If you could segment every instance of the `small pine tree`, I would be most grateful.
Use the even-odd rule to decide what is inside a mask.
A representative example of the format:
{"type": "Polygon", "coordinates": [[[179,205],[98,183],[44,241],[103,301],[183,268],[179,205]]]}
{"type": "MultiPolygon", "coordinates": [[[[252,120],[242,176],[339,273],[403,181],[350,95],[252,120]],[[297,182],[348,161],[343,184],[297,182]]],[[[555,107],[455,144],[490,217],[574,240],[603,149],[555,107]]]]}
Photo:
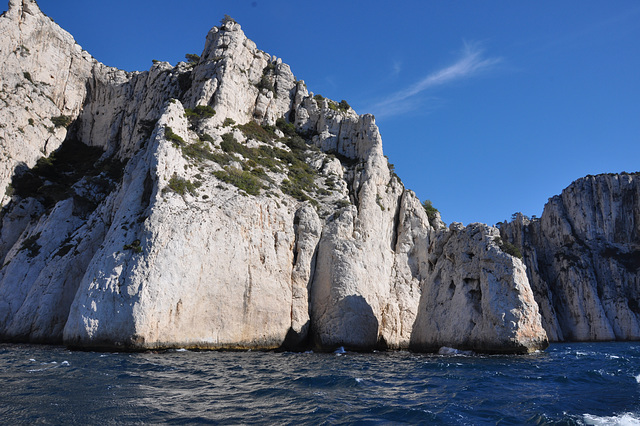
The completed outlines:
{"type": "Polygon", "coordinates": [[[229,22],[236,23],[235,19],[226,14],[225,14],[222,20],[221,19],[221,23],[223,26],[225,25],[229,22]]]}
{"type": "Polygon", "coordinates": [[[188,63],[194,65],[198,64],[200,60],[200,56],[196,54],[191,54],[189,53],[185,55],[185,59],[186,58],[188,63]]]}

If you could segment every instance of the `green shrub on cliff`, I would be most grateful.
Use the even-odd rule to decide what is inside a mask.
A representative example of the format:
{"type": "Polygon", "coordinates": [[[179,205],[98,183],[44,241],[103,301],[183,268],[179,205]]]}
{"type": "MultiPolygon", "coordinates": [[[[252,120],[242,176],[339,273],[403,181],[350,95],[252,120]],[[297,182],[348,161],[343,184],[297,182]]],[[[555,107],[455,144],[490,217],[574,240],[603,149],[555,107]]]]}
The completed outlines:
{"type": "Polygon", "coordinates": [[[200,56],[196,54],[186,54],[185,57],[190,65],[196,65],[198,64],[200,60],[200,56]]]}
{"type": "Polygon", "coordinates": [[[167,140],[172,142],[175,147],[177,147],[183,145],[186,143],[183,138],[173,132],[172,128],[168,126],[165,126],[165,137],[167,140]]]}
{"type": "Polygon", "coordinates": [[[338,106],[340,110],[344,111],[348,111],[351,107],[350,106],[347,102],[346,100],[341,100],[341,101],[338,106]]]}
{"type": "Polygon", "coordinates": [[[237,126],[243,133],[247,138],[254,139],[263,142],[269,142],[276,138],[276,136],[272,129],[266,129],[253,121],[250,121],[245,124],[237,126]]]}
{"type": "Polygon", "coordinates": [[[197,191],[196,190],[196,186],[189,180],[179,177],[175,173],[169,181],[168,187],[175,192],[180,195],[184,195],[188,192],[193,195],[196,195],[197,191]]]}
{"type": "Polygon", "coordinates": [[[188,108],[185,109],[185,115],[188,119],[192,126],[196,124],[201,120],[213,117],[217,112],[210,106],[199,105],[192,109],[188,108]]]}
{"type": "Polygon", "coordinates": [[[51,120],[55,127],[68,127],[72,122],[72,117],[64,115],[59,115],[61,116],[56,116],[51,118],[51,120]]]}
{"type": "Polygon", "coordinates": [[[216,158],[212,151],[210,147],[202,141],[197,141],[197,142],[190,144],[186,146],[182,147],[182,152],[184,156],[192,159],[198,161],[209,160],[213,160],[216,158]]]}
{"type": "Polygon", "coordinates": [[[285,119],[281,117],[276,120],[276,127],[281,130],[284,134],[286,136],[292,137],[296,135],[297,135],[296,129],[294,124],[292,123],[287,123],[285,119]]]}
{"type": "Polygon", "coordinates": [[[522,260],[523,256],[519,248],[513,244],[507,241],[503,241],[501,238],[497,237],[494,241],[499,247],[502,251],[510,255],[518,258],[522,260]]]}
{"type": "Polygon", "coordinates": [[[438,209],[433,206],[431,201],[429,200],[425,200],[422,205],[430,221],[436,220],[435,219],[438,212],[439,212],[438,209]]]}
{"type": "Polygon", "coordinates": [[[234,169],[230,169],[228,170],[222,170],[214,172],[214,175],[219,179],[225,182],[233,185],[251,195],[259,195],[262,186],[259,179],[251,173],[247,171],[242,171],[234,169]]]}

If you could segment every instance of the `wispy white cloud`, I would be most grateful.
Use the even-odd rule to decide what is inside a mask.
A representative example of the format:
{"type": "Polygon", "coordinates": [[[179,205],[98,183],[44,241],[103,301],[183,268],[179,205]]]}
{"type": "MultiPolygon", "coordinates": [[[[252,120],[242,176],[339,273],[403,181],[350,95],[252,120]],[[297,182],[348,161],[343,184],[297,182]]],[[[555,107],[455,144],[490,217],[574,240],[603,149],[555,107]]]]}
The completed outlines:
{"type": "Polygon", "coordinates": [[[492,68],[503,60],[500,58],[488,58],[484,56],[484,52],[478,44],[470,43],[465,43],[461,56],[455,63],[439,70],[430,73],[420,80],[408,87],[403,89],[372,105],[370,109],[378,116],[392,116],[412,110],[416,108],[426,100],[418,96],[422,94],[430,89],[473,77],[492,68]]]}
{"type": "Polygon", "coordinates": [[[402,69],[402,64],[401,62],[396,60],[393,64],[392,77],[399,75],[402,69]]]}

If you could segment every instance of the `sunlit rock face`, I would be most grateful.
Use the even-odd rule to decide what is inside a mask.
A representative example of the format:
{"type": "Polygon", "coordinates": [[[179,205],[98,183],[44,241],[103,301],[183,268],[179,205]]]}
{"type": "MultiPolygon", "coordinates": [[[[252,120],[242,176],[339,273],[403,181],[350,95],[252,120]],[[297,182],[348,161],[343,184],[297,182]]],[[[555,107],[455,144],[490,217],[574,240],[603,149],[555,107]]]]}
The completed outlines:
{"type": "Polygon", "coordinates": [[[472,224],[467,227],[453,223],[448,231],[438,233],[429,249],[429,278],[424,285],[410,347],[417,350],[436,351],[442,346],[482,352],[519,353],[545,349],[548,345],[546,334],[542,328],[537,306],[527,279],[524,265],[519,259],[502,251],[499,246],[499,230],[483,224],[472,224]]]}
{"type": "Polygon", "coordinates": [[[527,352],[545,347],[547,338],[521,262],[499,248],[496,229],[479,225],[445,227],[437,213],[430,218],[414,193],[405,188],[384,157],[381,137],[372,115],[359,115],[346,104],[312,94],[281,60],[260,51],[233,20],[225,19],[208,33],[202,54],[176,66],[157,61],[149,71],[128,73],[98,63],[29,0],[12,1],[0,20],[0,72],[2,85],[0,182],[6,190],[0,235],[0,338],[5,341],[64,343],[72,347],[135,350],[181,347],[215,349],[370,349],[381,348],[437,351],[439,345],[488,352],[527,352]]]}
{"type": "Polygon", "coordinates": [[[588,176],[575,181],[558,196],[551,197],[539,219],[530,220],[520,215],[513,221],[501,227],[502,235],[522,248],[528,276],[542,315],[542,323],[552,341],[568,340],[585,341],[630,340],[640,339],[640,225],[640,182],[638,174],[623,173],[588,176]]]}

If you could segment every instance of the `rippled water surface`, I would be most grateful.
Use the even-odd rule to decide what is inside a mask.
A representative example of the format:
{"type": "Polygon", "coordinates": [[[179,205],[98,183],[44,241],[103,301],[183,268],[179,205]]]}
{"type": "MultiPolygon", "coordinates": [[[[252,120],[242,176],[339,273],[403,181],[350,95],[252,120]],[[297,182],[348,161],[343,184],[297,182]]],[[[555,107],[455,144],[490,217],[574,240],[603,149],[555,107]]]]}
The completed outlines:
{"type": "Polygon", "coordinates": [[[0,417],[3,423],[97,424],[112,423],[217,423],[312,424],[359,423],[382,424],[396,423],[453,424],[640,424],[640,343],[600,343],[596,344],[555,344],[544,352],[526,356],[496,356],[426,355],[403,352],[322,354],[308,353],[212,352],[179,351],[137,354],[74,352],[58,347],[22,345],[0,345],[0,417]]]}

